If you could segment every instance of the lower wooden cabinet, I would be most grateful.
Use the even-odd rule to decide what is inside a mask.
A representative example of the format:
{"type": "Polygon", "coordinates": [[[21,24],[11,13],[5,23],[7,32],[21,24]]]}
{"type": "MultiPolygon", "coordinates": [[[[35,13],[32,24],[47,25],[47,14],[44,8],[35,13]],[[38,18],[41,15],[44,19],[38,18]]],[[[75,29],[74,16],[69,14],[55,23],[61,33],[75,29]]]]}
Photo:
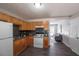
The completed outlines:
{"type": "MultiPolygon", "coordinates": [[[[33,46],[33,36],[29,35],[31,36],[27,36],[26,38],[15,40],[13,44],[14,46],[13,45],[14,51],[14,56],[18,55],[28,47],[33,46]]],[[[44,42],[43,46],[44,48],[48,48],[48,37],[44,37],[44,41],[42,42],[44,42]]]]}
{"type": "Polygon", "coordinates": [[[14,56],[18,55],[29,46],[32,46],[33,42],[33,37],[31,36],[27,36],[26,38],[15,40],[13,44],[13,50],[14,56]]]}
{"type": "Polygon", "coordinates": [[[26,39],[19,39],[15,41],[14,40],[13,46],[14,44],[13,49],[14,47],[14,51],[13,51],[15,56],[20,54],[26,47],[26,39]]]}
{"type": "Polygon", "coordinates": [[[33,36],[29,36],[29,45],[32,46],[33,46],[33,36]]]}
{"type": "Polygon", "coordinates": [[[25,40],[25,46],[27,49],[28,46],[27,37],[25,40]]]}
{"type": "Polygon", "coordinates": [[[21,40],[16,40],[13,45],[15,46],[13,46],[14,48],[14,52],[13,50],[14,54],[14,55],[18,55],[20,50],[21,50],[21,45],[22,47],[21,42],[21,40]]]}
{"type": "Polygon", "coordinates": [[[27,44],[28,46],[32,46],[33,44],[33,36],[28,36],[27,39],[27,44]]]}
{"type": "Polygon", "coordinates": [[[48,37],[44,37],[44,41],[42,42],[44,42],[43,46],[44,48],[48,48],[49,46],[49,42],[48,44],[49,40],[48,42],[48,37]]]}

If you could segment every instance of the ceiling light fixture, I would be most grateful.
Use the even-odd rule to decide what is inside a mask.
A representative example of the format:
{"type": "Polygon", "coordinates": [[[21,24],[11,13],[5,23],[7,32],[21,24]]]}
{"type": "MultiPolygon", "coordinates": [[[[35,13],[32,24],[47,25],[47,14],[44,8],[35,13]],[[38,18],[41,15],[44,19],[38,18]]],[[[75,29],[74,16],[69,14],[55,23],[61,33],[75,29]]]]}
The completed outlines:
{"type": "Polygon", "coordinates": [[[34,3],[34,6],[37,8],[41,8],[42,6],[42,4],[40,3],[34,3]]]}

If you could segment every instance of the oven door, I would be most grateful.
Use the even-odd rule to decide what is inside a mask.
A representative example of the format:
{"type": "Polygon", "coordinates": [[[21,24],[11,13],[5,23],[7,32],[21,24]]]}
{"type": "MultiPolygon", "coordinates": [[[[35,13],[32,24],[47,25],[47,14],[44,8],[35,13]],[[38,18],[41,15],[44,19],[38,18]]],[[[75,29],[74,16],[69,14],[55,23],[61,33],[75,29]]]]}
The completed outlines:
{"type": "Polygon", "coordinates": [[[34,47],[39,48],[43,48],[43,37],[34,37],[34,47]]]}

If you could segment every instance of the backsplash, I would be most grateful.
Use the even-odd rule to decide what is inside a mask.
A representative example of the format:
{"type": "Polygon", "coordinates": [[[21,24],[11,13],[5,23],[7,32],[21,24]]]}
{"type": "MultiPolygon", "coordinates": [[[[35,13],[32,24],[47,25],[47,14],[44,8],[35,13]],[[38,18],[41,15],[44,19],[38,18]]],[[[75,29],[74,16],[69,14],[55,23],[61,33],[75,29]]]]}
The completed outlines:
{"type": "Polygon", "coordinates": [[[33,30],[20,30],[20,35],[22,38],[25,34],[25,36],[31,35],[34,35],[35,33],[35,31],[33,30]]]}
{"type": "MultiPolygon", "coordinates": [[[[19,31],[20,33],[20,37],[29,36],[30,35],[34,36],[36,33],[36,31],[34,30],[21,30],[19,31]]],[[[46,35],[44,36],[48,36],[48,31],[44,30],[44,33],[41,33],[46,35]]],[[[40,34],[40,33],[39,32],[39,34],[40,34]]]]}

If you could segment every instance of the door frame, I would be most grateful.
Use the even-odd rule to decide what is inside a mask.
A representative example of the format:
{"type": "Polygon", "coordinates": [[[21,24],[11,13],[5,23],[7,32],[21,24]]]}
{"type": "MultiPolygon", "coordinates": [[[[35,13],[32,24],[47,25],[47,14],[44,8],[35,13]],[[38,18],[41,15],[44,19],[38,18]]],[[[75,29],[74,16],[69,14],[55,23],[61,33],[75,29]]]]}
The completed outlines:
{"type": "MultiPolygon", "coordinates": [[[[49,44],[50,47],[50,39],[51,41],[50,32],[50,22],[52,21],[48,21],[48,32],[49,44]]],[[[58,29],[58,24],[53,23],[52,25],[57,25],[57,29],[58,29]]],[[[56,32],[57,34],[58,30],[56,30],[56,32]]]]}

